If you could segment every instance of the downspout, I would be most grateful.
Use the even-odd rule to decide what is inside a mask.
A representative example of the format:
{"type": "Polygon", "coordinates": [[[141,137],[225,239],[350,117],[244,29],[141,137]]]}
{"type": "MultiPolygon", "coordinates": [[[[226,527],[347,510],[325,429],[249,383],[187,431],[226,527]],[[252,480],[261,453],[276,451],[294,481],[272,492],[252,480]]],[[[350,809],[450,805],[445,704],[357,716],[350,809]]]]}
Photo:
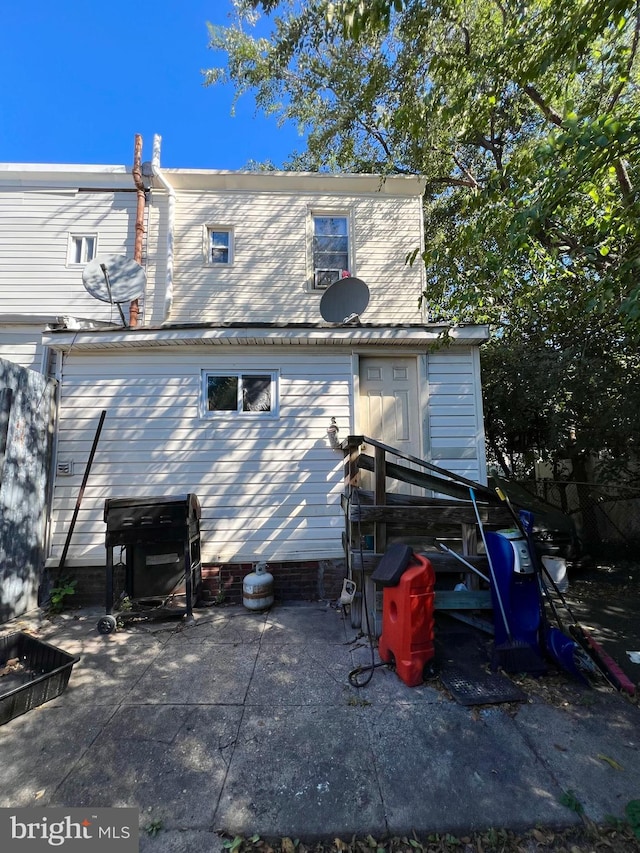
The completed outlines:
{"type": "MultiPolygon", "coordinates": [[[[144,224],[144,217],[146,202],[146,197],[144,185],[142,178],[142,136],[136,133],[134,145],[134,160],[132,174],[137,191],[137,205],[135,225],[134,260],[142,265],[143,241],[145,231],[144,224]]],[[[136,327],[138,322],[139,308],[139,302],[137,298],[130,303],[129,310],[129,327],[136,327]]]]}
{"type": "Polygon", "coordinates": [[[167,192],[168,196],[167,219],[166,272],[163,323],[169,319],[172,307],[173,299],[174,246],[175,212],[176,193],[160,170],[160,153],[161,139],[160,135],[154,135],[153,145],[152,170],[153,175],[167,192]]]}

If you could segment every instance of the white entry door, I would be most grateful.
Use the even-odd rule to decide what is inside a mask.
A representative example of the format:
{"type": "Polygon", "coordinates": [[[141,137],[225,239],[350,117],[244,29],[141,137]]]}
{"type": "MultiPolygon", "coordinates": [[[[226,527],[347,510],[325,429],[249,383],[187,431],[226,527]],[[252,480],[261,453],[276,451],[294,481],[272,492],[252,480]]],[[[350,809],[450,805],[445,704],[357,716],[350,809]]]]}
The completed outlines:
{"type": "MultiPolygon", "coordinates": [[[[362,357],[360,361],[360,420],[359,433],[370,436],[407,454],[421,458],[421,417],[416,358],[362,357]]],[[[389,479],[387,485],[387,490],[408,493],[422,491],[389,479]]],[[[415,467],[401,458],[391,457],[392,461],[411,467],[415,467]]]]}

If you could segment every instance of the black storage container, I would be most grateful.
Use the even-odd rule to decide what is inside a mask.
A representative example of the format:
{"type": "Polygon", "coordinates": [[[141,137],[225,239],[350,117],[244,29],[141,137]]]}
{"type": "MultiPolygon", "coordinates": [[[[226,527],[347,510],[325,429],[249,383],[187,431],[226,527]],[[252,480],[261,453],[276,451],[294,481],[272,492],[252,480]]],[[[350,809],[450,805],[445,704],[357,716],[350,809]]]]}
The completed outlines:
{"type": "Polygon", "coordinates": [[[36,707],[59,696],[66,689],[74,664],[81,659],[34,637],[26,633],[18,631],[0,638],[0,669],[4,668],[9,660],[18,659],[18,669],[0,677],[0,726],[36,707]]]}

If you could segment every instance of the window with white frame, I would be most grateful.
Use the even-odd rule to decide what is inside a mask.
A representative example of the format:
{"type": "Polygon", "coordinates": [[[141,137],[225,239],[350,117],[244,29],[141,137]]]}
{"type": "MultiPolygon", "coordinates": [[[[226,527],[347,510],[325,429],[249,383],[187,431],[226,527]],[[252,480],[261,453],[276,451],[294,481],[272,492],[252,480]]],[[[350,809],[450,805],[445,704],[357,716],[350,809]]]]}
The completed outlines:
{"type": "Polygon", "coordinates": [[[277,371],[203,371],[202,377],[203,401],[203,412],[205,416],[278,416],[278,383],[277,371]]]}
{"type": "Polygon", "coordinates": [[[87,264],[96,257],[97,251],[97,235],[88,233],[71,233],[69,237],[67,263],[70,265],[78,265],[87,264]]]}
{"type": "Polygon", "coordinates": [[[205,250],[206,262],[210,265],[229,265],[233,263],[233,230],[230,228],[214,226],[208,226],[206,229],[206,239],[205,250]]]}
{"type": "Polygon", "coordinates": [[[331,284],[350,272],[351,267],[350,236],[350,216],[345,213],[313,212],[312,217],[312,252],[313,288],[324,290],[331,284]]]}

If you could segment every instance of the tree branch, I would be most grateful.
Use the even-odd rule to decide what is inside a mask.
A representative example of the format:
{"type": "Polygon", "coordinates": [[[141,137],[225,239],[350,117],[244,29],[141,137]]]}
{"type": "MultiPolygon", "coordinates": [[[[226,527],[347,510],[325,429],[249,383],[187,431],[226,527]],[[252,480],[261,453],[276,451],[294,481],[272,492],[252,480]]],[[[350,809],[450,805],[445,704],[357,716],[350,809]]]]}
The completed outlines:
{"type": "Polygon", "coordinates": [[[625,165],[623,161],[619,159],[614,165],[615,170],[621,192],[625,201],[630,201],[633,194],[633,186],[630,179],[625,165]]]}
{"type": "Polygon", "coordinates": [[[465,187],[473,189],[479,189],[480,187],[478,183],[471,177],[470,179],[456,178],[449,176],[444,177],[439,177],[429,178],[427,182],[428,185],[439,184],[446,186],[456,186],[465,187]]]}
{"type": "Polygon", "coordinates": [[[560,127],[563,122],[562,116],[546,102],[536,87],[531,84],[528,84],[522,88],[524,92],[536,106],[537,105],[547,120],[560,127]]]}
{"type": "MultiPolygon", "coordinates": [[[[630,76],[640,40],[640,2],[638,2],[636,8],[636,17],[634,31],[629,59],[627,63],[626,73],[625,77],[628,79],[630,76]]],[[[613,92],[607,109],[609,112],[613,110],[625,87],[626,83],[624,77],[613,92]]]]}

